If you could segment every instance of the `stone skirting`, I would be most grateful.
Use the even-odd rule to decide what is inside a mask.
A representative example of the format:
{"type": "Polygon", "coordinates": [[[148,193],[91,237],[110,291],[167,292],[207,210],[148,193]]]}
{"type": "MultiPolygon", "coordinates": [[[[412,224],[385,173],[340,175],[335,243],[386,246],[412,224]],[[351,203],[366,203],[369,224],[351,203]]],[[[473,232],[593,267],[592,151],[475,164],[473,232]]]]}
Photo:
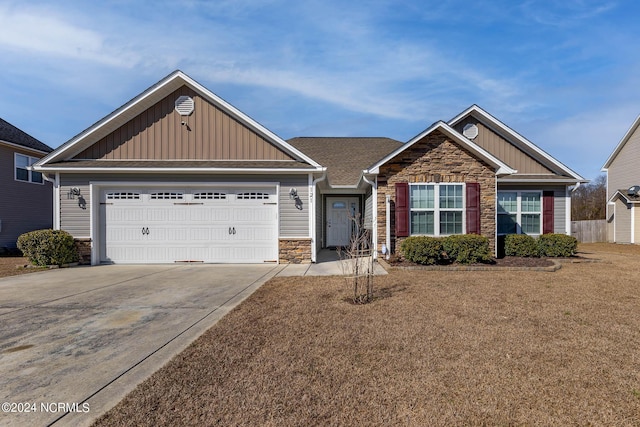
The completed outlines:
{"type": "Polygon", "coordinates": [[[92,242],[90,238],[86,238],[82,239],[74,238],[74,242],[78,252],[79,258],[79,264],[91,264],[91,254],[92,242]]]}
{"type": "Polygon", "coordinates": [[[301,239],[288,239],[279,239],[279,263],[286,263],[298,264],[303,263],[311,263],[311,258],[312,254],[311,247],[311,238],[301,239]]]}

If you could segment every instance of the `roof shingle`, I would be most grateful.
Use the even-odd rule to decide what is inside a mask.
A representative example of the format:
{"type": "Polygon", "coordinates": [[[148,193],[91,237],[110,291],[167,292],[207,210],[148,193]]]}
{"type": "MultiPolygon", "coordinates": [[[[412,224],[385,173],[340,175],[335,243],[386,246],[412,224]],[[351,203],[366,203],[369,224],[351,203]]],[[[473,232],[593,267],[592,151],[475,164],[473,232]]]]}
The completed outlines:
{"type": "Polygon", "coordinates": [[[22,146],[47,153],[53,151],[52,148],[33,137],[9,123],[0,118],[0,141],[4,141],[10,143],[22,146]]]}

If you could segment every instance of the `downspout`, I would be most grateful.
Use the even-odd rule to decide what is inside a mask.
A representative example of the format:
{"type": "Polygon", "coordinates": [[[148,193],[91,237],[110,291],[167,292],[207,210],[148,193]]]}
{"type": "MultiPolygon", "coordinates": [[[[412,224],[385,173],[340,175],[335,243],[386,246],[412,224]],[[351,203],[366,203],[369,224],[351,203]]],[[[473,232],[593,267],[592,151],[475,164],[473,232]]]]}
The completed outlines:
{"type": "Polygon", "coordinates": [[[374,250],[373,257],[374,255],[374,259],[377,258],[377,251],[378,253],[377,244],[378,231],[377,228],[377,176],[374,181],[369,180],[363,172],[362,176],[364,181],[369,184],[372,188],[372,227],[373,231],[372,236],[372,242],[374,250]]]}
{"type": "Polygon", "coordinates": [[[317,263],[317,220],[318,222],[317,213],[317,209],[315,205],[315,201],[317,186],[318,183],[326,179],[327,175],[327,169],[325,166],[322,170],[322,175],[318,178],[312,181],[311,186],[310,197],[312,209],[312,228],[311,232],[312,238],[312,248],[311,246],[312,254],[312,263],[317,263]]]}

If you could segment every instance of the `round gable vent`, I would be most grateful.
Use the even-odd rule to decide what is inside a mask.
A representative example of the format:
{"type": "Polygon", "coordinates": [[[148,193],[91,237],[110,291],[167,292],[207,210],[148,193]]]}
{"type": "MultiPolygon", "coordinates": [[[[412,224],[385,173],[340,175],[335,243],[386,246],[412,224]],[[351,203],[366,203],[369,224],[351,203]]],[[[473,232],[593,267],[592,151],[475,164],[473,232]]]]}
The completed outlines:
{"type": "Polygon", "coordinates": [[[180,96],[175,102],[175,110],[182,116],[187,116],[191,114],[194,110],[194,101],[192,97],[186,96],[180,96]]]}
{"type": "Polygon", "coordinates": [[[466,138],[471,139],[475,139],[478,135],[478,127],[474,124],[468,123],[470,124],[465,125],[463,129],[463,134],[466,138]]]}

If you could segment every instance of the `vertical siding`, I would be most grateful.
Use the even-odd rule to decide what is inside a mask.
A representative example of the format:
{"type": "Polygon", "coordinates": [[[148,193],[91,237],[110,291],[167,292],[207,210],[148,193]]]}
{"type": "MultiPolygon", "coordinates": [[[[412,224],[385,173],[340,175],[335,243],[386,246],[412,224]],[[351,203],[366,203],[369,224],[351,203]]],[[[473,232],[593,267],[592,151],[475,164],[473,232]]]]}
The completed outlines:
{"type": "Polygon", "coordinates": [[[634,243],[636,244],[640,244],[640,206],[637,204],[635,204],[631,212],[634,217],[634,243]]]}
{"type": "Polygon", "coordinates": [[[225,183],[231,186],[235,183],[248,182],[280,182],[279,213],[279,223],[280,237],[310,237],[309,212],[311,205],[309,201],[308,180],[307,175],[279,176],[260,175],[252,176],[227,176],[195,175],[165,176],[156,174],[143,176],[135,174],[118,176],[108,175],[79,175],[61,175],[61,189],[60,193],[61,211],[61,228],[69,232],[75,237],[90,237],[90,211],[89,182],[107,181],[112,182],[121,181],[128,184],[137,182],[167,182],[171,184],[176,184],[181,182],[200,183],[225,183]],[[72,187],[78,187],[86,200],[86,210],[79,206],[77,197],[71,197],[70,192],[72,187]],[[296,208],[293,200],[289,199],[289,188],[297,188],[299,197],[303,202],[302,211],[296,208]]]}
{"type": "Polygon", "coordinates": [[[631,208],[624,201],[618,198],[615,203],[615,234],[614,241],[617,243],[630,243],[631,231],[631,208]]]}
{"type": "Polygon", "coordinates": [[[53,208],[53,195],[52,184],[46,181],[42,184],[29,183],[15,180],[15,169],[14,154],[18,153],[34,157],[42,156],[16,147],[10,147],[0,144],[0,187],[2,191],[2,199],[0,203],[0,247],[15,248],[17,239],[21,234],[38,229],[52,228],[53,208]]]}
{"type": "Polygon", "coordinates": [[[373,230],[373,195],[371,191],[367,196],[365,200],[364,213],[364,220],[363,225],[365,229],[369,230],[373,230]]]}
{"type": "Polygon", "coordinates": [[[74,157],[78,159],[153,160],[263,160],[291,160],[290,156],[219,108],[204,99],[191,89],[184,86],[179,89],[74,157]],[[175,100],[182,95],[191,96],[194,100],[194,112],[189,116],[181,116],[175,110],[175,100]]]}
{"type": "Polygon", "coordinates": [[[616,190],[621,189],[626,189],[634,185],[640,185],[640,170],[637,165],[640,161],[640,127],[638,127],[629,139],[610,166],[608,170],[608,197],[612,197],[616,190]]]}
{"type": "Polygon", "coordinates": [[[517,170],[519,174],[551,174],[553,172],[493,131],[473,117],[470,117],[455,126],[456,130],[462,133],[464,126],[470,123],[475,124],[478,128],[478,136],[472,141],[511,167],[517,170]]]}

